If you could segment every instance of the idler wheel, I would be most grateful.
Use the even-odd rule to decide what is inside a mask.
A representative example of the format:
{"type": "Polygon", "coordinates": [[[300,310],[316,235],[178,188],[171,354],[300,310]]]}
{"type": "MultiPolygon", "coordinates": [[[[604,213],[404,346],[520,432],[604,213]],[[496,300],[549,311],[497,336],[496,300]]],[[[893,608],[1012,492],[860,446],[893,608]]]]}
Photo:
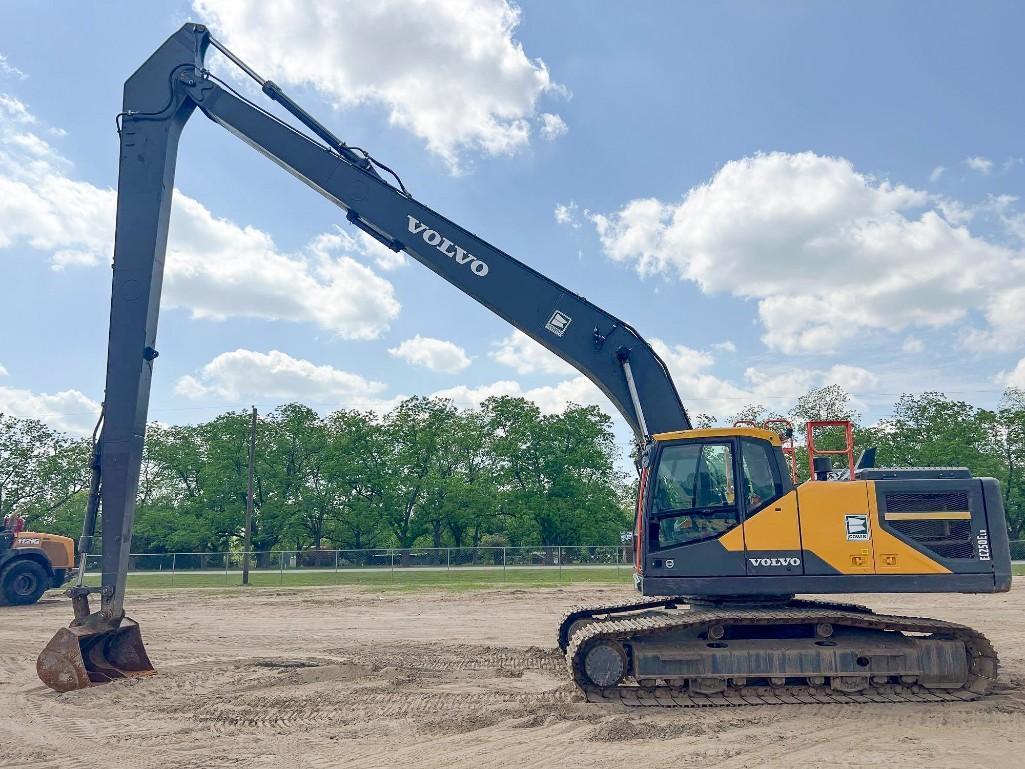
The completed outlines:
{"type": "Polygon", "coordinates": [[[593,645],[585,652],[584,661],[584,671],[588,679],[598,687],[605,688],[616,686],[623,681],[627,674],[628,663],[625,651],[619,643],[611,641],[602,641],[593,645]]]}

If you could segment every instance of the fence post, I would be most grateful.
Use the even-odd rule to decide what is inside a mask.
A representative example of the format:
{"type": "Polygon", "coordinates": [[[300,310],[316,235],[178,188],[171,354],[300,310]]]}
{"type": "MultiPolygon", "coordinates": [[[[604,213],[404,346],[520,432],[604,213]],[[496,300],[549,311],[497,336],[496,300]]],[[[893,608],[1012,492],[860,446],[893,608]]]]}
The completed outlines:
{"type": "Polygon", "coordinates": [[[394,579],[395,552],[393,548],[390,551],[390,568],[392,579],[394,579]]]}
{"type": "Polygon", "coordinates": [[[618,579],[620,573],[620,549],[617,545],[616,550],[616,574],[618,579]]]}
{"type": "Polygon", "coordinates": [[[339,551],[335,549],[335,583],[338,584],[339,566],[339,551]]]}
{"type": "Polygon", "coordinates": [[[562,578],[562,553],[561,546],[557,546],[557,552],[558,570],[559,580],[561,584],[562,578]]]}
{"type": "Polygon", "coordinates": [[[507,566],[507,548],[503,546],[503,582],[505,582],[507,578],[506,576],[507,566]]]}
{"type": "Polygon", "coordinates": [[[227,586],[229,582],[229,571],[230,555],[230,551],[224,553],[224,566],[225,586],[227,586]]]}
{"type": "Polygon", "coordinates": [[[284,551],[279,551],[279,586],[283,584],[284,555],[284,551]]]}
{"type": "Polygon", "coordinates": [[[170,583],[173,588],[174,582],[176,554],[176,553],[172,553],[171,583],[170,583]]]}
{"type": "Polygon", "coordinates": [[[446,548],[447,556],[447,571],[451,571],[451,548],[446,548]]]}

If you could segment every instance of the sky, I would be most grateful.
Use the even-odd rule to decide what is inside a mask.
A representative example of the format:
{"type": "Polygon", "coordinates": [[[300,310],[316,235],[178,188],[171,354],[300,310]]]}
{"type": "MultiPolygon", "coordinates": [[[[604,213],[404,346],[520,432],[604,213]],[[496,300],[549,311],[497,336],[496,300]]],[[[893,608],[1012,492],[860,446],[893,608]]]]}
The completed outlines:
{"type": "MultiPolygon", "coordinates": [[[[397,171],[416,199],[632,324],[667,361],[687,410],[726,420],[750,402],[783,412],[809,387],[844,385],[869,423],[885,417],[899,394],[937,391],[984,406],[996,405],[1005,386],[1025,387],[1025,101],[1022,97],[1024,8],[1013,2],[724,3],[613,2],[474,0],[200,0],[176,2],[0,2],[0,337],[0,412],[38,419],[78,435],[92,429],[103,390],[118,150],[114,123],[124,79],[184,21],[200,21],[261,75],[272,78],[345,141],[366,148],[397,171]]],[[[170,423],[196,422],[230,409],[300,400],[326,413],[339,408],[387,410],[404,396],[439,394],[469,407],[494,394],[525,395],[551,413],[571,402],[611,406],[587,380],[417,263],[366,241],[337,209],[197,112],[182,134],[171,220],[150,418],[170,423]]],[[[209,69],[255,99],[261,95],[219,54],[210,54],[209,69]]]]}

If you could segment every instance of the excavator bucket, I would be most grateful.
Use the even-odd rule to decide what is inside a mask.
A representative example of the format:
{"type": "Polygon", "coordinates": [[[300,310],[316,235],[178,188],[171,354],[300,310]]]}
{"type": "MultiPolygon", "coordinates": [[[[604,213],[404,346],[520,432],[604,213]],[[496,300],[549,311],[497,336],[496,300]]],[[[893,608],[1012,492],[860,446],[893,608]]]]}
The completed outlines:
{"type": "Polygon", "coordinates": [[[64,692],[121,679],[149,675],[155,672],[146,652],[138,624],[125,616],[119,623],[99,622],[76,625],[59,630],[39,655],[37,662],[37,673],[42,682],[56,691],[64,692]]]}

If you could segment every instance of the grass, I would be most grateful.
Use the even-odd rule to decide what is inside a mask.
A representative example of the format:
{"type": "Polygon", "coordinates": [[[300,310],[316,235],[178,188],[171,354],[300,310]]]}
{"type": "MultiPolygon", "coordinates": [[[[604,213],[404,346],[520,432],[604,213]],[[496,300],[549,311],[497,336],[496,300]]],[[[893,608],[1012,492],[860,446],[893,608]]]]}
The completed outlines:
{"type": "MultiPolygon", "coordinates": [[[[630,566],[622,564],[618,569],[614,566],[513,568],[507,570],[486,567],[454,570],[409,568],[392,571],[379,569],[334,571],[272,570],[250,570],[250,587],[307,587],[341,585],[358,585],[387,590],[414,590],[420,588],[436,588],[456,590],[470,590],[497,586],[540,587],[577,583],[606,584],[629,584],[633,580],[630,566]]],[[[151,573],[129,574],[128,589],[199,588],[221,588],[242,586],[241,571],[231,571],[226,574],[209,572],[200,573],[176,572],[173,576],[169,573],[151,573]]],[[[98,575],[92,575],[87,584],[98,583],[98,575]]]]}
{"type": "MultiPolygon", "coordinates": [[[[385,590],[413,590],[421,588],[435,588],[453,590],[471,590],[497,586],[541,587],[571,584],[629,584],[633,579],[630,565],[613,566],[565,567],[524,567],[507,569],[484,567],[452,570],[404,568],[395,570],[377,569],[332,571],[276,570],[251,570],[250,587],[314,587],[338,585],[356,585],[385,590]]],[[[205,588],[228,588],[242,586],[241,572],[232,570],[225,574],[221,572],[192,573],[185,571],[170,573],[142,573],[129,575],[128,589],[205,588]]],[[[1014,576],[1025,576],[1025,564],[1014,564],[1011,569],[1014,576]]],[[[87,584],[98,584],[98,575],[92,575],[87,584]]]]}

